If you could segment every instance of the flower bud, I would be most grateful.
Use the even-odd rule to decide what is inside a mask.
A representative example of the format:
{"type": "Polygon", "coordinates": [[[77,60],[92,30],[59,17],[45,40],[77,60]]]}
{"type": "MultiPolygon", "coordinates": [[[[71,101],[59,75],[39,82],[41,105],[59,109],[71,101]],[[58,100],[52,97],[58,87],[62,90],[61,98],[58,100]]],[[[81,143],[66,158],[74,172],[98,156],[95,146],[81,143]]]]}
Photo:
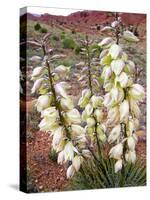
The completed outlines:
{"type": "Polygon", "coordinates": [[[113,59],[117,59],[117,58],[120,54],[122,50],[120,46],[116,44],[114,44],[110,47],[109,52],[109,53],[113,59]]]}
{"type": "Polygon", "coordinates": [[[116,125],[112,130],[110,133],[109,137],[108,138],[108,142],[111,143],[115,142],[118,138],[119,136],[120,138],[121,130],[121,125],[119,124],[120,125],[116,125]]]}
{"type": "Polygon", "coordinates": [[[89,117],[88,119],[87,117],[87,123],[88,127],[92,127],[95,126],[96,123],[94,118],[93,117],[89,117]]]}
{"type": "Polygon", "coordinates": [[[72,178],[75,172],[75,170],[73,166],[74,165],[70,165],[68,169],[67,170],[67,179],[68,179],[72,178]]]}
{"type": "Polygon", "coordinates": [[[124,144],[120,143],[111,148],[110,153],[109,151],[110,158],[119,159],[120,159],[123,153],[123,145],[124,144]]]}
{"type": "Polygon", "coordinates": [[[126,119],[128,118],[129,114],[129,104],[127,100],[124,100],[120,105],[119,112],[120,110],[120,120],[121,122],[126,119]]]}
{"type": "Polygon", "coordinates": [[[124,61],[120,59],[116,59],[118,60],[113,60],[111,63],[111,68],[113,72],[114,72],[116,76],[120,74],[123,69],[125,65],[124,61]]]}
{"type": "Polygon", "coordinates": [[[101,125],[98,125],[96,129],[97,134],[98,132],[98,137],[103,143],[106,142],[106,136],[101,125]]]}
{"type": "Polygon", "coordinates": [[[123,34],[123,38],[129,42],[138,42],[139,40],[132,32],[128,31],[124,31],[123,34]]]}
{"type": "Polygon", "coordinates": [[[113,21],[111,24],[112,27],[115,28],[119,25],[119,21],[113,21]]]}
{"type": "Polygon", "coordinates": [[[116,173],[122,169],[122,159],[119,159],[115,164],[115,173],[116,173]]]}

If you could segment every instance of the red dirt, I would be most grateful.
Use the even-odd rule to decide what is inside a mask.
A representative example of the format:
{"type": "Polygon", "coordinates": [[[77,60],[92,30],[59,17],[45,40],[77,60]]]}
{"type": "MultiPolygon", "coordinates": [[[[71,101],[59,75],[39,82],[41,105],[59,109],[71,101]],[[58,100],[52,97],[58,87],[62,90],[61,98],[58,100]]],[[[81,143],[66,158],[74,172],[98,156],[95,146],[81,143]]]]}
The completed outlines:
{"type": "Polygon", "coordinates": [[[35,184],[39,191],[58,191],[63,190],[63,189],[66,185],[67,184],[66,173],[63,166],[59,165],[51,160],[50,160],[48,156],[51,145],[51,140],[48,134],[40,131],[33,133],[33,139],[28,140],[27,145],[27,160],[28,166],[30,169],[31,174],[35,184]]]}

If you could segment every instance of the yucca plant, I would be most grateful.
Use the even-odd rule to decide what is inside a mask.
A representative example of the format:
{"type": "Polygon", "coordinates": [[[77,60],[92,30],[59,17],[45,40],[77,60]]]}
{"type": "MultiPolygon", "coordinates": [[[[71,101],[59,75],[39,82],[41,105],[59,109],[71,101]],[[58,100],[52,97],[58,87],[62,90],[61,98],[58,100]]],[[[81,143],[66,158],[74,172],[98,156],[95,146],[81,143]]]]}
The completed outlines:
{"type": "Polygon", "coordinates": [[[115,160],[113,159],[103,158],[103,163],[101,166],[96,160],[92,159],[85,162],[82,166],[81,170],[74,176],[68,189],[75,190],[89,189],[108,188],[124,187],[135,186],[142,186],[146,185],[146,168],[139,159],[138,161],[137,159],[136,163],[132,164],[133,163],[127,163],[123,169],[117,173],[116,174],[114,168],[115,160]]]}

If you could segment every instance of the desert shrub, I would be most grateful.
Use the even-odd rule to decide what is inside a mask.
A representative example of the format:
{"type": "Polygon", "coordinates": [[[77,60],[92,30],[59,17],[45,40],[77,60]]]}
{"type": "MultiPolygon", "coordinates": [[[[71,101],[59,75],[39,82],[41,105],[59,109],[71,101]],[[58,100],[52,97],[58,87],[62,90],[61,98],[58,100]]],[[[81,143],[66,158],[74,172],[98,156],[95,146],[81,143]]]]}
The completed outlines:
{"type": "Polygon", "coordinates": [[[146,167],[140,162],[142,161],[138,161],[134,164],[128,163],[127,164],[122,170],[117,173],[114,172],[114,167],[115,161],[112,159],[103,159],[103,165],[99,164],[94,160],[90,160],[83,165],[80,171],[76,174],[72,180],[71,185],[69,189],[76,190],[81,189],[79,190],[86,189],[107,188],[125,187],[134,186],[142,186],[146,185],[146,167]]]}
{"type": "Polygon", "coordinates": [[[35,30],[38,31],[41,29],[41,25],[38,23],[36,23],[34,27],[35,30]]]}
{"type": "Polygon", "coordinates": [[[68,49],[74,49],[75,47],[75,43],[73,39],[71,38],[65,38],[62,42],[63,48],[68,49]]]}
{"type": "Polygon", "coordinates": [[[43,26],[40,30],[41,33],[47,33],[49,31],[45,28],[43,26]]]}
{"type": "Polygon", "coordinates": [[[81,52],[81,48],[83,48],[79,45],[76,45],[75,50],[74,48],[75,52],[76,56],[77,55],[81,52]]]}
{"type": "Polygon", "coordinates": [[[65,32],[63,32],[65,31],[61,32],[60,37],[62,40],[65,39],[65,32]]]}
{"type": "Polygon", "coordinates": [[[53,35],[52,38],[54,41],[59,41],[59,37],[55,35],[53,35]]]}

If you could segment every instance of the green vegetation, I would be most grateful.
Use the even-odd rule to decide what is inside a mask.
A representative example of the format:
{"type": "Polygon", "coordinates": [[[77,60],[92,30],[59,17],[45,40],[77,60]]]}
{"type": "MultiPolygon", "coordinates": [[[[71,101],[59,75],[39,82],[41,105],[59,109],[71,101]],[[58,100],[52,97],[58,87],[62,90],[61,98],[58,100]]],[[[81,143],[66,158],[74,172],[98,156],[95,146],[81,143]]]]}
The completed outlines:
{"type": "Polygon", "coordinates": [[[112,159],[102,159],[103,163],[101,164],[100,164],[93,160],[89,160],[89,161],[85,163],[81,169],[73,179],[71,183],[71,185],[69,189],[76,190],[88,189],[105,188],[128,187],[131,186],[142,186],[146,185],[146,167],[139,161],[138,161],[134,164],[132,164],[128,163],[120,172],[116,173],[114,171],[114,165],[115,161],[112,159]]]}
{"type": "Polygon", "coordinates": [[[76,45],[73,39],[70,37],[71,38],[67,38],[63,39],[62,44],[64,49],[74,49],[76,45]]]}
{"type": "Polygon", "coordinates": [[[41,25],[38,23],[36,23],[34,27],[35,30],[38,31],[41,29],[41,25]]]}

